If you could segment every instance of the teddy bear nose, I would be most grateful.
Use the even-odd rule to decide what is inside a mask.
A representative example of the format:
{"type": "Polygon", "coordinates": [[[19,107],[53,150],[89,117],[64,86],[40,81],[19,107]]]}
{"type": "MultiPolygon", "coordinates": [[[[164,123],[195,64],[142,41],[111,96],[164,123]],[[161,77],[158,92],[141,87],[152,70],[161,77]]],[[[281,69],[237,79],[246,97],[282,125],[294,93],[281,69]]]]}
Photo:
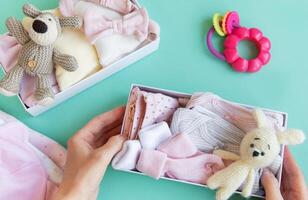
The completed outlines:
{"type": "Polygon", "coordinates": [[[40,20],[34,20],[33,24],[32,25],[33,30],[38,33],[46,33],[48,29],[47,25],[42,21],[40,20]]]}
{"type": "Polygon", "coordinates": [[[253,157],[255,157],[259,156],[260,153],[257,151],[253,151],[253,157]]]}

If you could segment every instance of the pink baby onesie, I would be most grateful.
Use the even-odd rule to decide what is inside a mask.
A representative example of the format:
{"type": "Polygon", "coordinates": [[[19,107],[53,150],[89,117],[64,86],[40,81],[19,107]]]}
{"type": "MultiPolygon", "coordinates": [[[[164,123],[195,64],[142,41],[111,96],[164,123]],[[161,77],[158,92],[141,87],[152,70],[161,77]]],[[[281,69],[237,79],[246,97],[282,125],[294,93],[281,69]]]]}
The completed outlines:
{"type": "Polygon", "coordinates": [[[169,122],[170,121],[175,110],[179,107],[179,103],[177,99],[158,93],[154,93],[143,91],[141,91],[138,87],[134,87],[132,91],[126,109],[127,113],[125,117],[124,124],[123,134],[128,136],[132,140],[137,138],[138,133],[141,129],[153,124],[165,121],[169,122]]]}
{"type": "MultiPolygon", "coordinates": [[[[7,35],[1,35],[0,38],[0,63],[6,72],[10,71],[16,64],[17,63],[18,55],[21,49],[21,46],[14,37],[7,35]]],[[[21,87],[20,91],[20,95],[23,101],[26,105],[30,107],[36,105],[36,100],[33,94],[35,94],[34,93],[36,89],[36,82],[37,82],[36,78],[30,76],[26,74],[25,73],[20,86],[21,87]]],[[[60,92],[53,72],[49,79],[52,85],[53,91],[56,93],[60,92]]]]}
{"type": "Polygon", "coordinates": [[[0,199],[29,200],[46,200],[50,199],[62,179],[62,175],[67,153],[63,147],[50,139],[30,129],[14,118],[0,111],[0,178],[0,199]]]}
{"type": "Polygon", "coordinates": [[[140,155],[138,162],[136,167],[138,171],[142,172],[156,179],[160,178],[162,176],[170,177],[170,178],[187,181],[195,183],[206,184],[208,178],[212,175],[217,171],[225,167],[220,157],[212,154],[208,154],[201,152],[193,145],[188,136],[184,134],[179,134],[172,137],[161,144],[156,150],[150,149],[142,149],[140,155]]]}

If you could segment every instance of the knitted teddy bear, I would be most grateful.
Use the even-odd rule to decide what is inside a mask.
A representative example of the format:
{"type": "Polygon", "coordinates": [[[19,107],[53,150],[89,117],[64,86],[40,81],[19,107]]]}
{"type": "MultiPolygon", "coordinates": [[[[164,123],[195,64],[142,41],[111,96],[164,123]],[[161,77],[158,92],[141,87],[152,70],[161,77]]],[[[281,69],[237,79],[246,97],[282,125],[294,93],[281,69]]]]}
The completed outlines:
{"type": "Polygon", "coordinates": [[[0,93],[7,96],[12,96],[18,94],[20,86],[20,83],[24,73],[25,73],[31,76],[37,77],[37,82],[35,96],[39,105],[47,105],[53,103],[54,95],[48,78],[53,70],[54,64],[58,64],[68,71],[75,71],[78,66],[76,59],[69,55],[61,54],[58,50],[53,47],[53,45],[61,33],[61,28],[81,28],[82,20],[76,17],[58,17],[48,12],[44,13],[40,11],[32,5],[26,3],[23,7],[24,14],[32,18],[32,21],[30,26],[26,28],[23,27],[22,23],[13,17],[7,19],[6,24],[10,34],[15,37],[18,42],[23,46],[18,57],[18,61],[15,67],[10,70],[0,82],[0,93]]]}
{"type": "Polygon", "coordinates": [[[241,142],[240,149],[240,156],[230,152],[222,150],[215,150],[213,153],[227,160],[234,160],[234,162],[224,169],[216,173],[209,178],[207,184],[209,188],[214,189],[219,188],[216,194],[216,200],[226,200],[244,183],[242,191],[242,195],[247,198],[251,195],[255,176],[256,169],[269,166],[279,154],[281,146],[281,144],[298,144],[303,142],[305,138],[304,133],[299,130],[287,130],[283,132],[277,132],[272,128],[267,125],[266,117],[262,110],[254,110],[254,116],[257,120],[258,128],[254,129],[246,134],[241,142]]]}

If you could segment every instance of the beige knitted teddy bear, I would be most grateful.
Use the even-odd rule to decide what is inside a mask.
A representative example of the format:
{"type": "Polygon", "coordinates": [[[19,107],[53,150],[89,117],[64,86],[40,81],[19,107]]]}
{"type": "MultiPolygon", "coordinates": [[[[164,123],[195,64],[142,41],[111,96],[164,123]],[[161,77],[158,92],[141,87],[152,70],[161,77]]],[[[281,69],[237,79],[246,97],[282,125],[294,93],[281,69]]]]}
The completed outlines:
{"type": "Polygon", "coordinates": [[[241,142],[240,149],[240,156],[230,152],[222,150],[215,150],[213,153],[227,160],[232,160],[236,161],[224,169],[219,171],[209,178],[207,184],[211,189],[215,189],[219,188],[216,194],[216,200],[226,200],[244,183],[242,194],[245,197],[249,197],[251,194],[255,177],[255,173],[256,169],[269,166],[279,154],[281,148],[281,144],[298,144],[304,141],[305,137],[302,131],[298,130],[287,130],[283,132],[276,132],[273,128],[269,128],[265,115],[262,110],[254,110],[254,114],[259,127],[247,133],[241,142]]]}
{"type": "Polygon", "coordinates": [[[37,89],[35,93],[35,97],[40,105],[47,105],[53,102],[54,96],[48,77],[52,72],[54,64],[58,64],[68,71],[73,71],[77,69],[78,65],[76,59],[69,55],[61,54],[58,50],[53,47],[53,45],[61,33],[61,29],[66,27],[71,28],[80,28],[82,24],[82,20],[76,17],[57,17],[49,12],[43,13],[30,4],[23,5],[23,12],[28,16],[32,18],[31,26],[24,28],[21,22],[12,17],[8,18],[6,24],[10,34],[15,37],[22,46],[18,59],[17,65],[10,70],[0,82],[0,93],[7,96],[12,96],[18,94],[20,87],[20,83],[24,73],[25,73],[31,76],[37,77],[37,89]]]}

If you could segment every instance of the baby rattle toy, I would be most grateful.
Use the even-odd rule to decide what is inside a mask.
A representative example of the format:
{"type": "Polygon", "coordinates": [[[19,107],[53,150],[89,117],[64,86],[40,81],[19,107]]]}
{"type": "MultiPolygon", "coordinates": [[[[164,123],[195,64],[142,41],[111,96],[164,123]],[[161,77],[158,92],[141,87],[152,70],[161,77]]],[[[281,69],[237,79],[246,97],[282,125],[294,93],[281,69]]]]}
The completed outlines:
{"type": "Polygon", "coordinates": [[[220,150],[214,150],[214,154],[215,154],[227,160],[235,160],[232,164],[211,176],[208,180],[207,185],[212,189],[218,189],[216,196],[216,200],[226,200],[244,183],[242,194],[245,198],[251,195],[255,177],[255,173],[257,169],[269,166],[279,154],[281,150],[281,145],[292,144],[292,145],[302,143],[305,138],[303,131],[291,129],[281,132],[277,132],[268,126],[266,117],[262,110],[256,109],[258,110],[254,110],[254,116],[256,119],[258,127],[255,129],[247,133],[241,142],[240,147],[240,155],[237,155],[231,152],[220,150]]]}
{"type": "Polygon", "coordinates": [[[52,46],[60,35],[62,28],[80,28],[82,24],[82,20],[77,17],[58,17],[48,12],[42,12],[30,4],[23,5],[23,13],[32,18],[31,26],[27,27],[28,28],[23,27],[22,23],[13,17],[7,19],[6,24],[10,34],[15,37],[18,43],[22,45],[22,48],[18,56],[18,61],[15,67],[10,70],[0,82],[0,93],[7,96],[17,95],[19,91],[21,81],[24,73],[37,78],[37,88],[35,93],[35,97],[40,105],[47,105],[53,103],[54,95],[48,78],[52,71],[55,63],[61,66],[68,71],[75,71],[78,66],[77,61],[73,56],[62,54],[52,46]]]}
{"type": "Polygon", "coordinates": [[[238,13],[234,11],[230,11],[232,12],[228,12],[223,16],[217,13],[213,17],[213,26],[209,30],[207,34],[207,46],[210,52],[217,58],[230,64],[235,71],[242,72],[257,72],[265,65],[270,61],[271,56],[270,52],[271,46],[270,40],[262,35],[264,34],[257,28],[248,28],[240,26],[240,19],[238,13]],[[258,56],[255,58],[248,60],[241,57],[240,56],[237,50],[238,43],[243,40],[249,40],[255,43],[259,51],[258,56]],[[223,54],[217,51],[214,47],[212,43],[212,38],[215,31],[219,36],[226,37],[224,44],[224,49],[223,54]]]}

